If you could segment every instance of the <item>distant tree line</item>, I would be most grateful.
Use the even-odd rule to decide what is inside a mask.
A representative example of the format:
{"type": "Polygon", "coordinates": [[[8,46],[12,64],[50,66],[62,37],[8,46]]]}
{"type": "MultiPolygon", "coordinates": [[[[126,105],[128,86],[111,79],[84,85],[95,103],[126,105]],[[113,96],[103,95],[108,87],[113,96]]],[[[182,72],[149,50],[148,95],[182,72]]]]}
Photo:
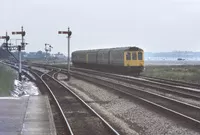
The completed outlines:
{"type": "MultiPolygon", "coordinates": [[[[25,52],[23,50],[21,54],[22,60],[33,59],[38,59],[43,60],[41,59],[46,59],[46,57],[53,59],[57,59],[57,58],[61,59],[62,57],[64,60],[65,56],[64,55],[58,52],[57,54],[53,54],[47,53],[46,55],[46,52],[39,51],[35,52],[25,52]]],[[[1,47],[0,50],[0,59],[8,59],[8,58],[12,59],[12,57],[7,51],[2,49],[1,47]]],[[[18,52],[16,51],[11,53],[16,57],[17,59],[18,57],[18,52]]]]}

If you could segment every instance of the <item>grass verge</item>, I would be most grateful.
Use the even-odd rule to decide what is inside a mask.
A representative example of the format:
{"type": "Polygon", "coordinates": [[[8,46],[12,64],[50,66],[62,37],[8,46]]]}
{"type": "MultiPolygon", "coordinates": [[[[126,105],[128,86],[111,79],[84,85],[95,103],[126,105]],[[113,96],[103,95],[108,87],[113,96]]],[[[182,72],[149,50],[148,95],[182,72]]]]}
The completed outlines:
{"type": "Polygon", "coordinates": [[[13,90],[14,86],[14,79],[16,78],[16,74],[14,70],[7,66],[0,64],[0,96],[7,96],[11,95],[9,93],[10,90],[13,90]]]}
{"type": "Polygon", "coordinates": [[[141,74],[146,76],[162,78],[174,80],[185,81],[187,82],[198,83],[200,84],[200,65],[180,65],[176,66],[147,66],[145,67],[145,71],[141,74]]]}

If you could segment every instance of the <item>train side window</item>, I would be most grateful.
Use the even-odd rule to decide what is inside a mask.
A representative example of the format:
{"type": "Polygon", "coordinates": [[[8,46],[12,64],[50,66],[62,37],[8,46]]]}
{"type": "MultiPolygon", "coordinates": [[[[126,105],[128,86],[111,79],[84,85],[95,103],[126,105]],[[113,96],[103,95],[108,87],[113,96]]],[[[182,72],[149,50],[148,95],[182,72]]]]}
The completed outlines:
{"type": "Polygon", "coordinates": [[[132,52],[132,60],[137,60],[137,57],[136,52],[132,52]]]}
{"type": "Polygon", "coordinates": [[[142,60],[143,59],[143,55],[142,52],[138,52],[138,60],[142,60]]]}
{"type": "Polygon", "coordinates": [[[128,52],[126,54],[126,60],[131,60],[131,54],[132,53],[128,52]]]}

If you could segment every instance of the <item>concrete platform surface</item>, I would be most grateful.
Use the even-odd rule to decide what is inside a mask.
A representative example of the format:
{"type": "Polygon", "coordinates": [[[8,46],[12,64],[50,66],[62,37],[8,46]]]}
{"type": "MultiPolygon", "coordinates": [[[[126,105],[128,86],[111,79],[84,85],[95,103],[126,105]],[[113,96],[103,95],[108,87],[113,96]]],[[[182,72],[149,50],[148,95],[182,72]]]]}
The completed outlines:
{"type": "Polygon", "coordinates": [[[0,97],[0,135],[56,135],[56,131],[52,114],[48,98],[47,96],[28,96],[19,98],[7,97],[0,97]]]}

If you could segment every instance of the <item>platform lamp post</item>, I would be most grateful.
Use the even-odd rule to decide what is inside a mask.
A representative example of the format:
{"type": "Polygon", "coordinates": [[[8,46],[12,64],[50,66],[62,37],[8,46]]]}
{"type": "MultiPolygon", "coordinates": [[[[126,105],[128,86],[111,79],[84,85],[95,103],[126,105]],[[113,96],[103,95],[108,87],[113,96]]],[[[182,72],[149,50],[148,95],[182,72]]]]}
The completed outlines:
{"type": "Polygon", "coordinates": [[[69,26],[68,29],[68,31],[58,31],[58,34],[68,34],[68,38],[67,36],[68,40],[68,74],[70,71],[70,36],[72,35],[72,31],[71,33],[69,26]]]}
{"type": "Polygon", "coordinates": [[[21,68],[22,70],[21,61],[21,50],[24,50],[25,48],[24,37],[26,33],[23,29],[23,25],[21,28],[21,31],[13,32],[11,33],[14,35],[21,35],[22,40],[21,45],[18,45],[18,51],[19,57],[18,55],[19,59],[19,81],[21,81],[22,80],[21,75],[21,68]]]}

